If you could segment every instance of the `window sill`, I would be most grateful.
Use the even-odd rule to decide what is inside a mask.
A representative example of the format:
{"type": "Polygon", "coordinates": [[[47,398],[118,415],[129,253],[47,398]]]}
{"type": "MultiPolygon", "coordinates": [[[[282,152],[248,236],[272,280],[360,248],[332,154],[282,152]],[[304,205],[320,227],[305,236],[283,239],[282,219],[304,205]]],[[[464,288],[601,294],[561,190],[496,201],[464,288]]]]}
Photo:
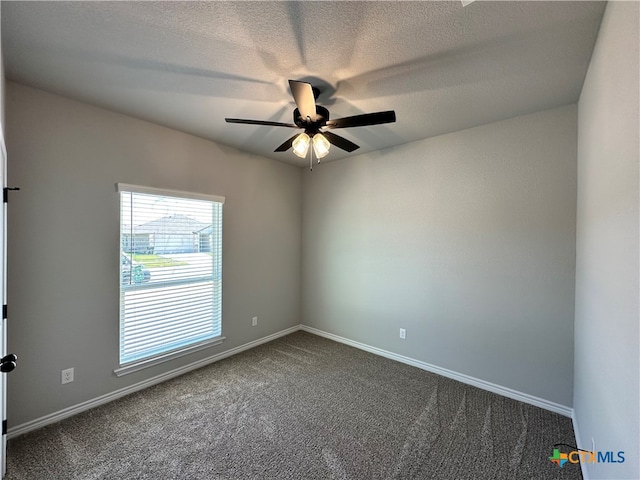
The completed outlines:
{"type": "Polygon", "coordinates": [[[130,363],[115,369],[114,372],[117,377],[119,377],[145,369],[198,351],[214,346],[222,344],[226,337],[218,337],[213,339],[184,348],[150,358],[130,363]]]}

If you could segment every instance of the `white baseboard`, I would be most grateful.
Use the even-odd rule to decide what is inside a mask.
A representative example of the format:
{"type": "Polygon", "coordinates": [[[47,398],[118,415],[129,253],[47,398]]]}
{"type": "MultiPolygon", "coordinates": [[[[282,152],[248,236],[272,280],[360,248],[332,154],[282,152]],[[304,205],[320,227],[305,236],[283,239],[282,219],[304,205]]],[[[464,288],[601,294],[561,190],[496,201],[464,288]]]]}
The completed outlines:
{"type": "Polygon", "coordinates": [[[572,418],[573,409],[569,407],[486,381],[450,370],[371,346],[333,334],[311,327],[301,325],[301,330],[320,336],[403,363],[470,385],[516,400],[557,413],[564,416],[572,418]]]}
{"type": "MultiPolygon", "coordinates": [[[[579,431],[578,423],[575,414],[575,410],[573,410],[571,415],[573,425],[574,433],[576,440],[576,444],[577,448],[591,451],[592,445],[587,446],[583,445],[579,431]]],[[[590,479],[587,467],[586,462],[580,462],[580,464],[583,480],[590,480],[590,479]]]]}
{"type": "Polygon", "coordinates": [[[301,326],[297,325],[245,344],[167,372],[137,383],[81,403],[8,429],[6,439],[10,439],[45,426],[54,423],[125,396],[187,373],[191,371],[271,341],[299,330],[301,326]]]}
{"type": "MultiPolygon", "coordinates": [[[[112,392],[50,414],[8,429],[7,438],[10,439],[64,419],[173,378],[276,339],[296,331],[301,330],[323,337],[378,355],[403,363],[495,393],[569,417],[573,418],[573,409],[565,406],[505,387],[404,356],[355,341],[311,327],[303,325],[298,325],[195,362],[112,392]]],[[[577,426],[574,418],[574,428],[578,439],[577,426]]],[[[583,468],[583,477],[588,480],[585,473],[583,468]]]]}

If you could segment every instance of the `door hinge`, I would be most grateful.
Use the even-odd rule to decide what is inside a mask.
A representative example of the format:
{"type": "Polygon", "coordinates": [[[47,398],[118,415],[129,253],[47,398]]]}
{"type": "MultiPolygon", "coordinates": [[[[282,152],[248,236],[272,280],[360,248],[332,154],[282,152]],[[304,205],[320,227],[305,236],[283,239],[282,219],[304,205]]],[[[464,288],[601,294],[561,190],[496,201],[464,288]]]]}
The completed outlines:
{"type": "Polygon", "coordinates": [[[2,421],[2,435],[6,435],[7,433],[7,421],[6,419],[2,421]]]}
{"type": "Polygon", "coordinates": [[[8,308],[7,304],[4,304],[2,307],[2,319],[5,320],[8,318],[8,308]]]}
{"type": "Polygon", "coordinates": [[[19,191],[20,189],[20,187],[4,187],[3,190],[3,201],[4,203],[8,203],[8,192],[11,191],[19,191]]]}

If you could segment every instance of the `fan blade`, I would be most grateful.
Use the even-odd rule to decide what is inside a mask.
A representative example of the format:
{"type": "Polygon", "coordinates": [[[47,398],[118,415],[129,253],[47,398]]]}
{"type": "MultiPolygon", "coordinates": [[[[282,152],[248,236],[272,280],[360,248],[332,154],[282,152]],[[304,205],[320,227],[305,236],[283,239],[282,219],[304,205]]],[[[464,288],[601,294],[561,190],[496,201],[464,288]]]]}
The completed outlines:
{"type": "Polygon", "coordinates": [[[290,89],[296,104],[301,115],[304,119],[311,118],[311,122],[316,120],[316,105],[312,87],[310,83],[297,81],[293,80],[289,80],[290,89]]]}
{"type": "Polygon", "coordinates": [[[328,131],[320,132],[329,142],[337,147],[346,151],[351,152],[359,148],[359,146],[352,142],[340,136],[328,131]]]}
{"type": "Polygon", "coordinates": [[[269,121],[253,120],[245,119],[229,118],[225,118],[226,123],[249,124],[253,125],[274,126],[279,126],[293,128],[301,128],[294,124],[278,122],[269,121]]]}
{"type": "Polygon", "coordinates": [[[273,151],[276,152],[282,152],[286,151],[292,147],[292,144],[295,139],[299,134],[296,134],[287,140],[273,151]]]}
{"type": "Polygon", "coordinates": [[[396,118],[395,111],[384,111],[382,112],[370,113],[341,118],[327,121],[326,123],[326,127],[331,128],[343,128],[365,126],[395,122],[396,118]]]}

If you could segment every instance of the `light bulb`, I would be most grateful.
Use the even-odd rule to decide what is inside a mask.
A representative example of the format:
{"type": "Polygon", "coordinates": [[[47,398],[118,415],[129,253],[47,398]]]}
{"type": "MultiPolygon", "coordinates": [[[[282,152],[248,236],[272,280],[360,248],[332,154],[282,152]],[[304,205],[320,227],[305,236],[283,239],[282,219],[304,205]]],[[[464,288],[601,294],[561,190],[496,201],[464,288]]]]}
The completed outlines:
{"type": "Polygon", "coordinates": [[[326,156],[329,153],[330,143],[322,134],[318,133],[313,136],[313,148],[317,158],[320,159],[326,156]]]}
{"type": "Polygon", "coordinates": [[[305,133],[300,133],[292,143],[293,151],[294,154],[301,158],[305,158],[307,154],[309,148],[310,140],[309,136],[305,133]]]}

